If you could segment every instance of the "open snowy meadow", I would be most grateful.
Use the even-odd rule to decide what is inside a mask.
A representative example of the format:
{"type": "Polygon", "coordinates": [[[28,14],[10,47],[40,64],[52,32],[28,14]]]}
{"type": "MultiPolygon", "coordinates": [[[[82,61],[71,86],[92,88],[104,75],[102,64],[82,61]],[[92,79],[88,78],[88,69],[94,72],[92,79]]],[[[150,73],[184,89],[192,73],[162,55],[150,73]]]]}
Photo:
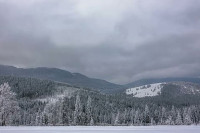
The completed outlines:
{"type": "Polygon", "coordinates": [[[96,126],[90,127],[84,127],[78,126],[74,127],[73,126],[69,127],[0,127],[0,133],[123,133],[121,132],[126,133],[200,133],[200,126],[141,126],[123,127],[124,126],[116,127],[94,127],[96,126]]]}

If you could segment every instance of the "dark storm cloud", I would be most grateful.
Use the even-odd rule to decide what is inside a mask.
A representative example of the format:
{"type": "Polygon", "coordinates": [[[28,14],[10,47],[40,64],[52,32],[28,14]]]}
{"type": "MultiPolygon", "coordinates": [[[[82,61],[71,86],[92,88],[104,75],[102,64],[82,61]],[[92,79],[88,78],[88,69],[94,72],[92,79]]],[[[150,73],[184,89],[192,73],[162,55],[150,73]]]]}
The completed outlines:
{"type": "Polygon", "coordinates": [[[162,1],[156,0],[98,0],[67,0],[63,1],[49,0],[0,0],[0,64],[14,65],[21,67],[36,67],[41,66],[62,68],[74,72],[79,72],[87,75],[93,77],[105,79],[117,83],[126,83],[140,78],[163,77],[192,76],[198,77],[200,74],[200,16],[200,4],[199,0],[166,0],[162,1]]]}

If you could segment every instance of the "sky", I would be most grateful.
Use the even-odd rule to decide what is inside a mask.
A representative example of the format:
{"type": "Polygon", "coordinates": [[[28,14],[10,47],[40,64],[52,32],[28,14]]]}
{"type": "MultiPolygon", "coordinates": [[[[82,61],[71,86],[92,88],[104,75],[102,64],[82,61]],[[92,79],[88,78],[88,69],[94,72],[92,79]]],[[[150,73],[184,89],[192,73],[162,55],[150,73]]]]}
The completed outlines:
{"type": "Polygon", "coordinates": [[[27,68],[32,67],[54,67],[63,69],[68,71],[81,73],[91,77],[103,79],[114,83],[123,84],[131,82],[135,80],[146,78],[183,77],[200,77],[200,0],[106,0],[0,0],[0,64],[27,68]]]}

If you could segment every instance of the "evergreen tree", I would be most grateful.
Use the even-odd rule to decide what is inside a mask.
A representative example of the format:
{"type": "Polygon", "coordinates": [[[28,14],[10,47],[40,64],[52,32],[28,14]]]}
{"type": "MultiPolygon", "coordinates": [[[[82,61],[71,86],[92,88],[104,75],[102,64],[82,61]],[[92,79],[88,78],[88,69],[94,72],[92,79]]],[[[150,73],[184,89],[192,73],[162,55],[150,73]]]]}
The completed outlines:
{"type": "Polygon", "coordinates": [[[74,123],[73,121],[74,125],[75,125],[79,124],[81,116],[81,110],[82,112],[81,107],[81,103],[79,94],[77,94],[76,99],[75,105],[74,118],[74,123]]]}
{"type": "Polygon", "coordinates": [[[15,93],[11,91],[11,89],[8,83],[3,83],[5,84],[0,85],[0,125],[2,126],[11,125],[15,125],[19,123],[19,109],[21,108],[19,108],[15,93]]]}
{"type": "Polygon", "coordinates": [[[192,124],[191,116],[191,112],[190,108],[186,109],[188,108],[184,108],[183,119],[184,124],[188,125],[192,124]]]}
{"type": "Polygon", "coordinates": [[[94,126],[94,121],[92,117],[91,116],[90,122],[90,126],[94,126]]]}
{"type": "Polygon", "coordinates": [[[114,124],[114,125],[118,125],[119,123],[119,114],[120,116],[119,110],[118,112],[115,119],[114,124]]]}
{"type": "Polygon", "coordinates": [[[140,120],[139,115],[140,111],[139,113],[140,110],[138,109],[135,114],[134,121],[134,125],[139,125],[140,124],[140,120]]]}
{"type": "Polygon", "coordinates": [[[176,119],[176,114],[177,116],[176,111],[174,105],[173,105],[171,110],[170,113],[172,117],[172,120],[175,121],[176,119]]]}
{"type": "Polygon", "coordinates": [[[177,117],[175,123],[177,125],[182,125],[182,120],[181,115],[179,109],[177,112],[177,117]]]}
{"type": "Polygon", "coordinates": [[[88,96],[88,98],[86,108],[86,112],[87,120],[86,121],[87,123],[91,121],[92,115],[91,117],[92,109],[92,104],[91,106],[92,101],[90,96],[88,96]]]}
{"type": "Polygon", "coordinates": [[[165,122],[166,125],[174,125],[174,122],[171,115],[170,114],[165,122]]]}
{"type": "Polygon", "coordinates": [[[133,125],[134,123],[134,118],[135,110],[132,108],[130,112],[130,119],[131,117],[130,125],[133,125]]]}
{"type": "Polygon", "coordinates": [[[144,118],[143,119],[145,124],[148,123],[150,123],[150,115],[149,117],[150,114],[148,105],[145,105],[144,118]]]}
{"type": "Polygon", "coordinates": [[[42,118],[41,113],[41,109],[39,109],[36,115],[35,125],[37,126],[41,126],[42,124],[42,118]]]}
{"type": "Polygon", "coordinates": [[[161,124],[165,124],[166,116],[166,108],[164,107],[162,107],[161,114],[161,124]]]}

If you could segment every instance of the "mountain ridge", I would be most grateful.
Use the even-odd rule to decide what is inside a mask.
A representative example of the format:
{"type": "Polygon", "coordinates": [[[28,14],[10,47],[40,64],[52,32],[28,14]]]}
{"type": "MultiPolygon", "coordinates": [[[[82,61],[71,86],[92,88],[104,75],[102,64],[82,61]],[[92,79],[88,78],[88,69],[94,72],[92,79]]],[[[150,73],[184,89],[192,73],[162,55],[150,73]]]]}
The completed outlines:
{"type": "Polygon", "coordinates": [[[0,75],[5,76],[9,76],[9,75],[13,76],[24,77],[31,77],[41,79],[51,80],[55,81],[62,82],[77,86],[82,87],[99,89],[98,90],[101,92],[109,93],[117,91],[124,88],[122,85],[111,83],[105,80],[93,78],[90,78],[82,74],[78,73],[72,73],[68,71],[56,68],[41,67],[33,68],[19,68],[12,66],[0,65],[0,75]]]}
{"type": "Polygon", "coordinates": [[[153,78],[137,80],[127,84],[123,85],[112,83],[102,79],[92,78],[91,78],[80,73],[74,73],[64,70],[57,68],[42,67],[30,68],[18,68],[13,66],[1,65],[0,66],[0,75],[5,76],[12,76],[25,77],[29,77],[36,78],[44,80],[50,80],[65,83],[76,86],[81,87],[95,89],[103,93],[109,93],[107,94],[118,93],[123,93],[127,90],[126,89],[155,83],[168,82],[173,82],[180,81],[187,82],[196,83],[200,84],[200,78],[190,77],[186,77],[158,78],[153,78]]]}

